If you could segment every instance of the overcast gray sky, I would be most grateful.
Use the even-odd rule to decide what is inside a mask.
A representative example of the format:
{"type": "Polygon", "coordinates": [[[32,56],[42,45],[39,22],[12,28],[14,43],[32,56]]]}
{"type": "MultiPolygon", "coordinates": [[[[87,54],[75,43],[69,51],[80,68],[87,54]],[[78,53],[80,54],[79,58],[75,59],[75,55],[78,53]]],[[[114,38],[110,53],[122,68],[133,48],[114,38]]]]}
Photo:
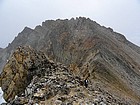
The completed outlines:
{"type": "Polygon", "coordinates": [[[33,28],[37,25],[41,24],[44,21],[50,19],[56,19],[60,18],[62,19],[82,16],[83,17],[88,17],[93,20],[102,25],[113,28],[117,32],[121,33],[127,37],[127,39],[140,46],[140,0],[0,0],[0,47],[6,47],[14,38],[14,37],[18,35],[18,33],[22,31],[25,26],[27,26],[31,28],[33,28]]]}

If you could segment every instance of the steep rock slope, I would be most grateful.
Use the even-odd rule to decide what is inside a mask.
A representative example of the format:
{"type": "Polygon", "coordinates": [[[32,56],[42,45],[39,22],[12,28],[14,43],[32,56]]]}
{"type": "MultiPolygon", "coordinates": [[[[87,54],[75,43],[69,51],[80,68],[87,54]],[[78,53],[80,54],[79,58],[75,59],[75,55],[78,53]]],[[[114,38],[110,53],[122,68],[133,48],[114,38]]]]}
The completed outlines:
{"type": "Polygon", "coordinates": [[[44,54],[35,50],[28,46],[23,46],[25,47],[18,47],[14,52],[7,63],[6,64],[1,75],[1,80],[0,80],[2,88],[4,92],[4,97],[7,102],[8,105],[29,105],[36,104],[43,105],[63,105],[61,104],[68,105],[68,104],[72,105],[101,104],[99,105],[110,104],[127,104],[136,103],[127,99],[114,96],[110,93],[104,90],[99,86],[93,82],[92,81],[88,81],[88,85],[87,82],[81,78],[73,74],[72,71],[65,66],[60,63],[55,63],[47,58],[48,57],[44,54]]]}
{"type": "Polygon", "coordinates": [[[67,20],[48,20],[43,22],[41,26],[37,26],[34,30],[26,27],[15,39],[7,48],[2,50],[0,57],[0,67],[2,68],[8,58],[16,48],[16,47],[24,45],[29,45],[35,49],[43,51],[48,57],[56,62],[60,62],[68,66],[75,75],[81,78],[90,80],[90,81],[99,83],[102,88],[103,86],[105,90],[109,91],[113,94],[117,95],[120,97],[124,97],[135,101],[140,102],[140,48],[130,42],[122,35],[113,31],[111,28],[106,28],[89,19],[84,18],[80,17],[75,19],[67,20]]]}

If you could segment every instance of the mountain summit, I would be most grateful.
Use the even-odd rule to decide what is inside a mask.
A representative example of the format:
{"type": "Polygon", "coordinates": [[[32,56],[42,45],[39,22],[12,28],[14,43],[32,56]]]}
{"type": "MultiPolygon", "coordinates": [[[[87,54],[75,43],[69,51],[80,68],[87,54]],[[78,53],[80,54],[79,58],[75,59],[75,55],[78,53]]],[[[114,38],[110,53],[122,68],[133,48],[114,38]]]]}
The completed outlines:
{"type": "Polygon", "coordinates": [[[42,103],[46,105],[57,105],[62,104],[66,105],[69,103],[72,105],[77,105],[96,104],[104,105],[109,104],[134,105],[140,103],[140,48],[127,40],[125,36],[113,31],[113,29],[104,27],[93,21],[88,18],[80,17],[75,19],[73,18],[69,20],[68,19],[62,20],[48,20],[44,22],[40,25],[33,29],[26,27],[24,29],[6,48],[0,50],[0,65],[1,71],[0,84],[4,93],[4,97],[7,102],[17,104],[42,103]],[[27,90],[31,90],[27,92],[27,90]]]}

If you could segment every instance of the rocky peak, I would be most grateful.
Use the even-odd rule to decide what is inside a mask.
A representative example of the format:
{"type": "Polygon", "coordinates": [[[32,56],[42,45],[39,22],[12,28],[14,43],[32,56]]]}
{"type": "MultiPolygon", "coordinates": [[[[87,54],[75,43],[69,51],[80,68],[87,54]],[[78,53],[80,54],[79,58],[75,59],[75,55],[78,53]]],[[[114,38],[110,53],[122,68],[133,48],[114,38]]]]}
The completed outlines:
{"type": "MultiPolygon", "coordinates": [[[[93,21],[87,18],[80,17],[75,19],[73,18],[69,20],[67,19],[63,20],[59,19],[55,20],[47,20],[40,25],[33,29],[25,28],[6,49],[3,49],[0,58],[0,67],[4,67],[3,71],[1,75],[1,85],[3,84],[2,88],[4,91],[4,95],[7,102],[12,96],[11,101],[15,95],[19,94],[20,88],[15,88],[16,92],[10,91],[11,95],[7,94],[7,91],[14,89],[7,87],[11,84],[13,88],[17,86],[14,82],[9,82],[13,80],[15,81],[19,79],[13,79],[18,77],[19,73],[17,72],[22,71],[21,75],[26,83],[22,86],[23,82],[19,82],[18,86],[25,87],[20,90],[24,93],[24,89],[28,87],[31,83],[35,85],[34,79],[37,74],[39,79],[38,83],[41,83],[41,79],[47,79],[47,81],[53,81],[56,83],[54,78],[57,77],[61,80],[56,74],[61,74],[61,70],[65,69],[62,74],[67,74],[74,78],[74,84],[77,76],[80,79],[76,83],[81,89],[85,90],[84,86],[78,85],[82,81],[87,79],[91,82],[91,87],[97,87],[101,89],[100,94],[104,91],[106,92],[116,99],[123,100],[127,103],[139,103],[140,101],[140,48],[127,40],[124,35],[118,33],[113,31],[113,29],[104,27],[93,21]],[[53,77],[46,74],[52,72],[53,77]],[[42,76],[40,78],[40,70],[42,74],[47,76],[42,76]],[[30,47],[18,47],[20,46],[32,46],[30,47]],[[10,56],[10,60],[6,63],[6,62],[10,56]],[[16,75],[12,72],[16,70],[16,75]],[[19,49],[23,52],[25,53],[20,53],[19,49]],[[47,64],[51,65],[48,68],[47,64]],[[49,60],[50,58],[53,62],[53,63],[49,60]],[[66,66],[59,66],[61,64],[66,66]],[[15,69],[19,68],[21,69],[17,70],[15,69]],[[7,83],[3,82],[7,80],[7,83]],[[44,58],[41,57],[43,54],[44,58]],[[60,64],[56,64],[59,62],[60,64]],[[44,56],[47,55],[48,57],[44,56]],[[4,66],[5,63],[7,64],[4,66]]],[[[53,97],[55,97],[59,96],[59,94],[55,94],[52,92],[53,98],[49,98],[50,99],[57,99],[53,97]]],[[[87,89],[89,93],[94,92],[87,89]]],[[[52,88],[46,88],[54,90],[52,88]]],[[[33,97],[33,94],[29,95],[33,97]]],[[[52,83],[48,87],[54,87],[50,86],[52,83]]],[[[46,100],[48,101],[48,97],[46,100]]],[[[67,84],[67,82],[64,83],[67,84]]]]}

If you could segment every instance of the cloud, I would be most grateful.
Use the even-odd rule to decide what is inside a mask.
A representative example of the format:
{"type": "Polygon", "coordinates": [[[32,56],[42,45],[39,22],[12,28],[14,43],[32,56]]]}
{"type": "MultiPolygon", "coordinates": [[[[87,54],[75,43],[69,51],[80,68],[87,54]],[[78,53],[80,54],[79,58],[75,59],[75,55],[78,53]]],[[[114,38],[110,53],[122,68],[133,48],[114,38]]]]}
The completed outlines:
{"type": "Polygon", "coordinates": [[[83,16],[91,18],[91,19],[96,21],[102,25],[109,27],[112,27],[114,30],[123,34],[130,40],[139,45],[140,45],[140,42],[136,41],[139,39],[140,40],[138,36],[140,32],[140,4],[139,0],[85,0],[35,0],[4,0],[2,4],[1,1],[0,12],[1,15],[0,20],[0,46],[4,47],[8,44],[7,43],[11,42],[16,35],[26,26],[33,28],[37,25],[44,21],[48,19],[56,19],[60,18],[62,19],[80,16],[83,16]]]}

